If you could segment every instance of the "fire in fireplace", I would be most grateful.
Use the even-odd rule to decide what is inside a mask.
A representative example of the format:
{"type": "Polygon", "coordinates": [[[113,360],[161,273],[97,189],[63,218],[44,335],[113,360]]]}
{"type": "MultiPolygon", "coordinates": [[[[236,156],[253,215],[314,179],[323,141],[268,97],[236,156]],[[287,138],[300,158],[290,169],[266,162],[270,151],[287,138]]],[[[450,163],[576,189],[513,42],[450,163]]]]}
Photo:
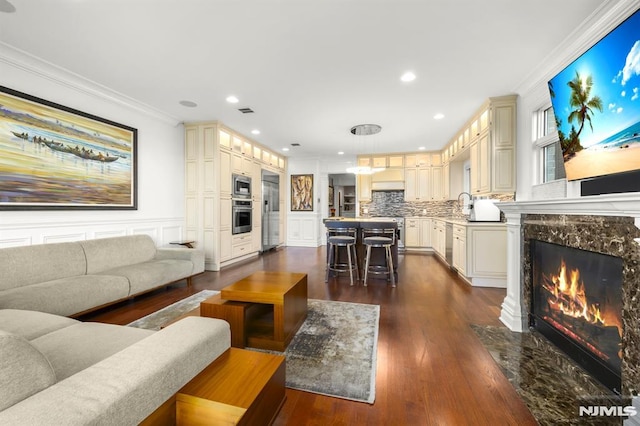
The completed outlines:
{"type": "Polygon", "coordinates": [[[622,259],[614,256],[533,240],[531,245],[532,273],[532,302],[531,325],[559,347],[596,378],[616,393],[620,392],[622,320],[622,259]]]}

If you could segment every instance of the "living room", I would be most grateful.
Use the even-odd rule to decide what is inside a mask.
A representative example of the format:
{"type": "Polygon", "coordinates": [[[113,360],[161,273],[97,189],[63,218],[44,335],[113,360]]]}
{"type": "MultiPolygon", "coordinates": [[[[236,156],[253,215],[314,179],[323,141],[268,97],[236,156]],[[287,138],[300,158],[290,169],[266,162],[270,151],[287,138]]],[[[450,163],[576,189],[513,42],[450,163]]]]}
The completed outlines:
{"type": "MultiPolygon", "coordinates": [[[[619,193],[581,197],[581,182],[564,179],[546,179],[542,167],[546,141],[533,141],[533,116],[551,107],[548,81],[637,10],[640,1],[582,2],[560,39],[553,40],[551,50],[530,53],[540,58],[534,67],[522,73],[508,89],[497,93],[487,87],[481,97],[466,101],[464,112],[428,152],[440,152],[486,98],[517,93],[515,157],[515,190],[501,207],[506,235],[506,270],[503,288],[475,288],[460,280],[432,255],[405,254],[400,262],[397,292],[393,294],[381,279],[351,289],[347,278],[324,284],[324,221],[329,215],[329,175],[344,173],[347,163],[368,152],[350,153],[349,158],[339,157],[331,145],[332,154],[325,157],[305,142],[305,127],[290,123],[298,137],[280,140],[268,139],[269,125],[257,121],[265,107],[238,94],[242,103],[228,108],[239,117],[228,118],[199,94],[200,88],[191,86],[188,73],[174,74],[170,80],[148,78],[154,94],[142,100],[133,95],[142,83],[125,77],[136,72],[136,61],[120,64],[115,53],[109,59],[111,66],[97,72],[81,62],[104,61],[91,44],[104,45],[114,24],[136,26],[133,12],[146,12],[142,6],[115,18],[113,10],[89,10],[85,3],[52,2],[50,16],[64,22],[76,13],[82,23],[74,37],[57,33],[37,24],[43,11],[17,0],[1,4],[2,41],[0,48],[2,86],[35,97],[137,129],[134,204],[115,209],[86,208],[52,208],[4,203],[0,212],[0,248],[79,241],[138,234],[148,234],[159,247],[168,247],[171,242],[194,238],[188,225],[190,211],[186,201],[189,189],[185,145],[185,128],[216,120],[284,163],[268,166],[280,176],[283,220],[280,249],[240,259],[240,264],[215,260],[204,274],[194,277],[192,289],[183,283],[100,313],[92,318],[123,325],[188,296],[197,290],[219,290],[258,269],[309,273],[309,298],[377,304],[382,308],[380,334],[375,415],[366,410],[372,407],[290,392],[278,422],[315,422],[305,409],[326,422],[357,422],[365,419],[377,425],[395,417],[413,424],[438,424],[437,416],[428,417],[423,413],[439,403],[448,408],[439,413],[445,421],[463,424],[472,420],[510,423],[535,421],[506,378],[490,378],[502,374],[473,332],[461,331],[464,322],[503,327],[515,332],[527,331],[532,284],[527,277],[535,261],[528,252],[541,235],[559,236],[545,239],[553,244],[569,238],[578,247],[623,257],[626,265],[632,265],[636,254],[619,233],[634,234],[640,213],[636,193],[619,193]],[[444,366],[463,384],[444,388],[451,395],[394,397],[384,386],[400,392],[399,381],[409,381],[417,372],[405,371],[394,377],[394,368],[411,370],[412,366],[403,356],[425,357],[417,348],[402,356],[391,336],[403,320],[416,327],[399,341],[426,341],[420,322],[442,326],[441,331],[428,330],[436,336],[451,327],[452,333],[482,355],[471,361],[460,346],[443,349],[469,363],[465,366],[444,366]],[[313,175],[314,197],[311,210],[293,211],[290,182],[293,175],[313,175]],[[516,414],[512,417],[482,413],[486,404],[497,404],[501,396],[486,400],[472,395],[477,386],[493,389],[509,401],[495,411],[508,409],[516,414]],[[450,318],[434,304],[427,305],[442,316],[429,317],[406,298],[430,298],[451,305],[456,318],[450,318]],[[80,30],[102,12],[111,18],[98,39],[85,39],[80,30]],[[179,100],[198,101],[200,107],[168,105],[161,86],[175,86],[183,90],[180,98],[169,101],[177,105],[179,100]],[[472,391],[462,391],[471,375],[485,364],[488,379],[475,381],[472,391]],[[423,270],[433,271],[434,289],[423,289],[423,270]],[[68,58],[82,51],[93,53],[71,67],[68,58]],[[257,112],[240,115],[235,109],[248,102],[257,112]],[[33,24],[48,35],[23,36],[33,24]],[[468,417],[464,417],[465,404],[456,398],[462,395],[473,407],[468,417]],[[57,46],[58,62],[48,51],[48,42],[57,46]],[[567,221],[567,216],[593,217],[579,222],[567,221]],[[380,414],[382,404],[393,414],[380,414]],[[32,45],[21,44],[20,37],[31,40],[32,45]],[[417,316],[405,318],[402,308],[417,316]],[[262,125],[262,135],[250,131],[262,125]],[[394,313],[385,318],[385,308],[394,313]],[[480,304],[476,312],[465,312],[480,304]],[[117,89],[107,82],[118,81],[117,89]],[[6,4],[16,6],[8,13],[6,4]]],[[[163,34],[164,51],[145,51],[145,33],[139,32],[138,62],[152,62],[160,69],[165,61],[181,61],[195,69],[203,58],[181,57],[179,38],[163,34]]],[[[639,376],[634,365],[639,351],[632,351],[622,363],[624,393],[637,391],[639,376]]],[[[340,145],[346,147],[359,143],[348,133],[350,126],[372,120],[359,112],[339,124],[340,145]]],[[[625,267],[623,313],[638,309],[631,303],[637,283],[633,268],[625,267]]],[[[623,342],[636,342],[637,316],[625,314],[623,342]]],[[[376,153],[399,153],[398,146],[379,138],[373,142],[376,153]]],[[[376,206],[371,200],[357,205],[358,216],[368,215],[376,206]]],[[[441,202],[456,205],[460,190],[454,190],[441,202]]],[[[125,54],[128,40],[114,37],[112,43],[125,54]]],[[[211,46],[200,45],[201,55],[221,55],[211,46]]],[[[261,58],[254,68],[272,71],[267,58],[261,58]]],[[[513,41],[511,61],[518,62],[517,40],[513,41]]],[[[417,392],[429,393],[424,384],[414,384],[417,392]]],[[[216,56],[220,62],[233,62],[233,56],[216,56]]],[[[631,99],[635,85],[629,82],[627,99],[631,99]]],[[[420,152],[416,146],[403,154],[420,152]]],[[[216,93],[221,99],[233,92],[216,93]]],[[[436,386],[433,379],[424,379],[429,385],[436,386]]],[[[391,127],[383,126],[380,137],[391,127]]],[[[191,17],[179,15],[187,23],[191,17]]],[[[429,373],[444,380],[436,371],[429,373]]]]}

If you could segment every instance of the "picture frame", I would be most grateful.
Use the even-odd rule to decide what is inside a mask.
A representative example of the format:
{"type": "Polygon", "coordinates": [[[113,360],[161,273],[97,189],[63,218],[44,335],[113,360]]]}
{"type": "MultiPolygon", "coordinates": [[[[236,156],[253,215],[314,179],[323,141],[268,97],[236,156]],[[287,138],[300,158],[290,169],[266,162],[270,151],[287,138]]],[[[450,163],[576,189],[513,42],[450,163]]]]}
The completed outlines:
{"type": "Polygon", "coordinates": [[[291,175],[291,211],[313,211],[313,174],[300,174],[298,175],[291,175]]]}
{"type": "Polygon", "coordinates": [[[328,197],[328,205],[329,207],[333,207],[334,205],[334,188],[333,186],[329,186],[328,197]]]}
{"type": "Polygon", "coordinates": [[[5,87],[0,86],[0,210],[95,209],[137,210],[137,129],[5,87]]]}

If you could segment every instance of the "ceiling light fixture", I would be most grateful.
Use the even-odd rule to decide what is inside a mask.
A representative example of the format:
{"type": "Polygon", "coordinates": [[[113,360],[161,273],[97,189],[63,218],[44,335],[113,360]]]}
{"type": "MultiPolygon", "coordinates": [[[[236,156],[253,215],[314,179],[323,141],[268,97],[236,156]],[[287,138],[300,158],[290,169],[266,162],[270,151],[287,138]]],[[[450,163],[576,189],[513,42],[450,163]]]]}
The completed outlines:
{"type": "Polygon", "coordinates": [[[423,146],[421,146],[417,148],[419,149],[417,150],[424,150],[427,148],[423,146]]]}
{"type": "Polygon", "coordinates": [[[255,135],[259,135],[261,133],[260,130],[256,129],[254,129],[250,132],[255,135]]]}
{"type": "Polygon", "coordinates": [[[336,154],[340,155],[344,155],[344,152],[342,151],[340,151],[336,154]]]}
{"type": "Polygon", "coordinates": [[[416,79],[416,75],[412,72],[411,71],[407,71],[400,77],[401,81],[406,82],[410,82],[415,80],[416,79]]]}
{"type": "MultiPolygon", "coordinates": [[[[367,136],[378,134],[381,130],[381,126],[374,124],[361,124],[352,127],[350,131],[354,136],[356,140],[356,145],[363,145],[365,141],[363,138],[367,136]]],[[[363,175],[376,173],[385,169],[384,167],[379,167],[373,168],[369,166],[357,166],[353,167],[346,168],[347,173],[352,173],[358,175],[363,174],[363,175]]],[[[371,146],[367,148],[371,151],[371,146]]]]}
{"type": "Polygon", "coordinates": [[[437,120],[440,120],[444,118],[445,117],[444,114],[440,113],[436,113],[438,114],[435,114],[433,118],[437,120]]]}
{"type": "Polygon", "coordinates": [[[183,100],[179,102],[180,105],[191,108],[196,107],[197,107],[197,103],[191,101],[185,100],[183,100]]]}
{"type": "Polygon", "coordinates": [[[289,148],[288,147],[284,147],[283,146],[282,151],[289,151],[289,148]]]}
{"type": "Polygon", "coordinates": [[[226,100],[227,102],[232,103],[238,103],[239,101],[239,100],[236,96],[232,95],[231,95],[226,98],[226,100]]]}

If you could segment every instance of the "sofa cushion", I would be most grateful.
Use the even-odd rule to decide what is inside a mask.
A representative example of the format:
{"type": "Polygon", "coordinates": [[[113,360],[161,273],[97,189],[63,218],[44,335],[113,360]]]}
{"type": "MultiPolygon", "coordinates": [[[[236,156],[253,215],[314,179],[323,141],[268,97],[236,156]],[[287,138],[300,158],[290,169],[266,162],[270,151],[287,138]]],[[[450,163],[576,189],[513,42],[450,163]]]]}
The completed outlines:
{"type": "Polygon", "coordinates": [[[56,243],[6,248],[0,250],[0,265],[2,265],[2,272],[0,276],[0,290],[4,290],[72,276],[86,274],[86,264],[84,251],[78,243],[56,243]]]}
{"type": "Polygon", "coordinates": [[[0,424],[131,425],[138,424],[172,396],[230,346],[230,331],[228,322],[204,317],[190,317],[181,320],[157,332],[135,344],[7,409],[0,412],[0,424]]]}
{"type": "Polygon", "coordinates": [[[50,386],[57,381],[52,367],[44,355],[22,337],[0,330],[0,412],[20,401],[50,386]]]}
{"type": "Polygon", "coordinates": [[[0,308],[5,308],[32,310],[50,313],[65,316],[76,314],[95,307],[128,297],[129,293],[129,283],[126,277],[101,275],[82,275],[73,277],[64,278],[12,289],[0,293],[0,308]]]}
{"type": "Polygon", "coordinates": [[[107,270],[133,264],[149,261],[155,256],[156,250],[155,244],[149,235],[136,235],[81,241],[80,243],[86,256],[88,274],[100,273],[107,270]]]}
{"type": "Polygon", "coordinates": [[[79,323],[79,321],[62,316],[40,312],[27,310],[5,309],[0,309],[0,329],[23,337],[28,340],[32,340],[48,333],[79,323]]]}
{"type": "Polygon", "coordinates": [[[33,346],[45,355],[53,368],[58,382],[96,363],[153,334],[154,331],[108,324],[87,322],[73,325],[42,336],[32,341],[33,346]]]}
{"type": "Polygon", "coordinates": [[[166,259],[154,260],[107,270],[103,272],[105,274],[123,276],[129,280],[130,286],[130,294],[133,295],[166,284],[182,279],[190,275],[193,268],[193,263],[188,260],[166,259]]]}

